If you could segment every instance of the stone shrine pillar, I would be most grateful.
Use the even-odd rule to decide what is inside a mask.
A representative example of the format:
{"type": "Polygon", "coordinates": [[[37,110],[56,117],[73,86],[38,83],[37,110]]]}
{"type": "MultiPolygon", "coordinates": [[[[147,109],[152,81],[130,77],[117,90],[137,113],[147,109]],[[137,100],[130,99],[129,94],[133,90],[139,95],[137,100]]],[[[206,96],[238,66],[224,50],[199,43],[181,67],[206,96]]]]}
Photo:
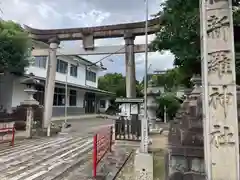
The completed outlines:
{"type": "Polygon", "coordinates": [[[204,144],[204,150],[207,179],[212,180],[235,180],[240,179],[239,174],[239,147],[238,128],[237,109],[236,86],[235,57],[233,27],[232,0],[200,0],[200,7],[201,29],[201,43],[202,65],[203,87],[203,104],[204,144]]]}
{"type": "Polygon", "coordinates": [[[57,62],[57,58],[56,53],[57,55],[57,50],[58,46],[60,43],[57,38],[53,38],[49,40],[50,45],[49,54],[48,64],[46,80],[45,84],[44,111],[44,120],[43,122],[44,128],[48,128],[47,135],[50,136],[51,121],[52,115],[53,100],[54,94],[55,82],[56,70],[57,62]]]}
{"type": "Polygon", "coordinates": [[[127,31],[124,35],[125,43],[125,54],[126,78],[126,97],[129,98],[135,98],[136,96],[136,83],[135,66],[135,62],[134,45],[134,41],[135,37],[132,33],[128,32],[127,31]]]}

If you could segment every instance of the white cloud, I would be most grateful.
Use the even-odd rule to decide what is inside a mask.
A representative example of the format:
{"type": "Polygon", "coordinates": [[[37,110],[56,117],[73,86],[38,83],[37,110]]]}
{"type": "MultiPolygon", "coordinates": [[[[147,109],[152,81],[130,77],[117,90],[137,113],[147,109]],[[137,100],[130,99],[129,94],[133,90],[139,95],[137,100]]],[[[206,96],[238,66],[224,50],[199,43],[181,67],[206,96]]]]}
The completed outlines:
{"type": "Polygon", "coordinates": [[[68,12],[64,15],[67,17],[72,20],[82,21],[85,17],[86,19],[87,14],[85,12],[78,14],[77,12],[77,14],[70,12],[68,12]]]}
{"type": "MultiPolygon", "coordinates": [[[[174,56],[168,51],[163,52],[165,53],[153,52],[149,52],[148,55],[148,67],[150,67],[148,71],[151,73],[152,72],[156,70],[164,70],[173,68],[173,66],[174,56]]],[[[136,60],[136,69],[137,77],[141,76],[143,74],[145,67],[145,54],[139,54],[135,56],[136,60]]]]}
{"type": "Polygon", "coordinates": [[[94,21],[98,24],[101,24],[103,20],[109,17],[110,15],[110,13],[108,12],[104,12],[93,9],[94,10],[92,10],[89,12],[89,16],[94,19],[96,20],[94,21]]]}
{"type": "Polygon", "coordinates": [[[66,13],[65,16],[72,20],[75,20],[80,21],[84,23],[84,26],[88,27],[93,26],[97,26],[102,24],[102,22],[110,16],[110,13],[108,12],[104,12],[94,9],[88,12],[83,12],[79,14],[74,13],[70,12],[66,13]]]}
{"type": "Polygon", "coordinates": [[[31,25],[32,27],[37,28],[48,28],[52,25],[56,25],[60,18],[61,18],[61,14],[56,11],[53,6],[54,5],[53,3],[47,4],[43,2],[39,1],[38,2],[34,1],[24,0],[18,1],[20,0],[9,0],[7,1],[3,1],[1,5],[1,6],[3,13],[2,18],[6,20],[12,20],[16,21],[21,24],[31,25]]]}
{"type": "Polygon", "coordinates": [[[45,19],[50,18],[48,17],[55,18],[60,18],[61,16],[62,15],[58,12],[51,6],[44,3],[39,3],[41,4],[36,5],[38,11],[42,18],[43,17],[45,19]]]}

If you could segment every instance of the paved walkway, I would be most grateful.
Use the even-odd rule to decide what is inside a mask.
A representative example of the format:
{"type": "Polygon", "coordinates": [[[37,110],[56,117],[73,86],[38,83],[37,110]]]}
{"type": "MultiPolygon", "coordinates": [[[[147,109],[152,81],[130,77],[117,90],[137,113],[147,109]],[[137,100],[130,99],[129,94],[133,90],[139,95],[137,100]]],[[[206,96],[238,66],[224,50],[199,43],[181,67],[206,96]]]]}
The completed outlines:
{"type": "Polygon", "coordinates": [[[65,176],[67,171],[69,171],[73,169],[77,166],[83,165],[82,166],[91,159],[92,149],[92,137],[85,137],[81,136],[74,134],[76,135],[69,135],[61,136],[53,138],[49,138],[34,140],[23,141],[23,143],[18,143],[14,148],[2,149],[0,151],[0,180],[5,180],[60,180],[64,178],[72,180],[65,176]]]}
{"type": "Polygon", "coordinates": [[[96,119],[80,120],[71,120],[72,127],[69,134],[59,135],[54,137],[17,141],[15,147],[9,147],[9,146],[0,144],[0,180],[75,180],[84,179],[79,175],[83,174],[86,178],[85,170],[92,167],[92,147],[93,135],[95,131],[99,130],[99,128],[112,124],[112,120],[96,119]]]}

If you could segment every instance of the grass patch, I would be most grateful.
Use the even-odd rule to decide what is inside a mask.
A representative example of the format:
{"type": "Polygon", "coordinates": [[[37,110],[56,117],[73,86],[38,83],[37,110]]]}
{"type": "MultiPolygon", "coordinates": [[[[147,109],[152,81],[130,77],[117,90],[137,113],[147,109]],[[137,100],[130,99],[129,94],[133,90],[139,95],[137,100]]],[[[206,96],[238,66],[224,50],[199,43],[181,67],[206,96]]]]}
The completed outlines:
{"type": "Polygon", "coordinates": [[[119,173],[116,178],[116,180],[135,180],[134,175],[134,162],[135,152],[133,152],[128,160],[125,165],[119,173]]]}
{"type": "Polygon", "coordinates": [[[164,180],[165,178],[165,159],[164,161],[165,154],[164,150],[160,150],[156,152],[153,152],[153,172],[154,172],[153,174],[154,180],[164,180]]]}

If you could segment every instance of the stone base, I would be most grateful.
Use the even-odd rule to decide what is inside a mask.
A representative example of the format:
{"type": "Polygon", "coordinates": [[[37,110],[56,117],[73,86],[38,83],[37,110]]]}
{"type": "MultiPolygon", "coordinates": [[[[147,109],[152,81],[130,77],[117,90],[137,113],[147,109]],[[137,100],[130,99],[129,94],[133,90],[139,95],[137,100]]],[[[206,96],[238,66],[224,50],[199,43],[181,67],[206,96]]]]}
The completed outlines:
{"type": "Polygon", "coordinates": [[[135,172],[135,179],[138,180],[153,180],[153,156],[151,154],[147,153],[143,153],[137,152],[135,158],[134,166],[135,172]]]}
{"type": "Polygon", "coordinates": [[[22,102],[20,102],[20,105],[25,106],[38,106],[39,104],[39,102],[33,99],[34,100],[31,99],[29,100],[25,100],[22,102]]]}

